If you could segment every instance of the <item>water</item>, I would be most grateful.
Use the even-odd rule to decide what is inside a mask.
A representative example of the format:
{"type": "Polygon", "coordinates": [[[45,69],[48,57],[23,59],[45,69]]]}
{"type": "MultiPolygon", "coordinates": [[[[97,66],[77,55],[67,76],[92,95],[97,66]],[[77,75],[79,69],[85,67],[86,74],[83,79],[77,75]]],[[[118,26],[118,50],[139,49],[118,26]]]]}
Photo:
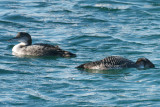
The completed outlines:
{"type": "Polygon", "coordinates": [[[93,0],[47,0],[22,0],[0,0],[0,57],[0,106],[30,106],[44,107],[57,106],[124,106],[155,106],[160,106],[160,74],[159,69],[160,37],[160,13],[160,2],[156,0],[93,0]],[[77,54],[77,57],[73,58],[20,58],[12,55],[11,51],[16,42],[11,43],[6,41],[9,39],[16,36],[17,32],[22,31],[29,32],[32,36],[34,43],[47,43],[60,46],[63,49],[77,54]],[[131,69],[108,71],[81,71],[75,68],[77,66],[83,63],[102,59],[111,55],[120,55],[125,57],[134,61],[140,57],[146,57],[152,61],[155,64],[156,68],[143,70],[131,69]]]}

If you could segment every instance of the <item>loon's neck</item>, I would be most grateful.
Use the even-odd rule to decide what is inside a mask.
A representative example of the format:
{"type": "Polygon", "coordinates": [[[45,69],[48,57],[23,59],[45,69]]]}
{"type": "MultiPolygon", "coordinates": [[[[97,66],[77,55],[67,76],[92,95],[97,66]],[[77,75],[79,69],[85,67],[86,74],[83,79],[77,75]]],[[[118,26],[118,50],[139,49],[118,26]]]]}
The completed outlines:
{"type": "Polygon", "coordinates": [[[18,44],[13,47],[12,50],[14,53],[18,53],[24,46],[29,46],[29,44],[24,42],[22,42],[18,44]]]}
{"type": "Polygon", "coordinates": [[[142,68],[143,70],[144,66],[144,62],[142,61],[137,61],[135,64],[138,66],[136,67],[141,69],[142,68]]]}
{"type": "Polygon", "coordinates": [[[22,42],[17,45],[25,46],[30,45],[26,42],[22,42]]]}
{"type": "Polygon", "coordinates": [[[144,65],[140,64],[142,65],[137,65],[137,68],[141,69],[145,68],[144,65]]]}

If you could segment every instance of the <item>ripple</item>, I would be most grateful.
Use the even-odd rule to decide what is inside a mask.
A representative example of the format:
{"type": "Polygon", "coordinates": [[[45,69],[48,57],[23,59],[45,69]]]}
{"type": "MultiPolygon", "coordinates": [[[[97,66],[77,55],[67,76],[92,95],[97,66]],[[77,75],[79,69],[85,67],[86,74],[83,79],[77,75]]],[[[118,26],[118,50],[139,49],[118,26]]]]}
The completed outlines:
{"type": "Polygon", "coordinates": [[[25,22],[38,22],[38,21],[31,17],[26,17],[28,16],[17,14],[9,13],[4,15],[3,14],[3,19],[11,21],[25,22]]]}
{"type": "Polygon", "coordinates": [[[15,71],[8,70],[4,69],[0,69],[0,74],[13,74],[15,71]]]}
{"type": "Polygon", "coordinates": [[[113,4],[99,3],[98,4],[90,5],[85,4],[79,5],[82,7],[80,8],[91,9],[97,9],[101,11],[113,11],[114,12],[115,11],[126,10],[131,8],[131,6],[127,5],[122,5],[118,4],[118,5],[113,4]]]}
{"type": "Polygon", "coordinates": [[[27,27],[25,25],[18,23],[10,21],[0,20],[1,23],[0,24],[5,27],[3,28],[6,28],[6,30],[12,30],[7,27],[7,26],[12,27],[13,25],[19,28],[22,28],[27,27]]]}
{"type": "Polygon", "coordinates": [[[27,96],[33,100],[40,100],[38,99],[47,101],[49,100],[50,101],[57,101],[55,100],[54,99],[42,94],[39,92],[34,90],[28,89],[24,92],[30,96],[27,96]]]}
{"type": "Polygon", "coordinates": [[[89,22],[108,22],[106,20],[94,18],[83,18],[84,21],[89,22]]]}
{"type": "Polygon", "coordinates": [[[64,9],[62,10],[52,10],[49,12],[54,13],[72,13],[72,11],[70,10],[64,9]]]}

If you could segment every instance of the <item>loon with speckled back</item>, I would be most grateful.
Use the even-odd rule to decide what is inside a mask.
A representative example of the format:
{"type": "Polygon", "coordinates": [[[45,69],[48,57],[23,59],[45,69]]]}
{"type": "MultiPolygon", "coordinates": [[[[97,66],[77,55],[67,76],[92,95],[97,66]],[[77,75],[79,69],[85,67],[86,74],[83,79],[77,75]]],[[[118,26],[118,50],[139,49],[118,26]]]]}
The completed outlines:
{"type": "Polygon", "coordinates": [[[16,37],[15,37],[9,40],[12,41],[16,41],[20,42],[20,43],[14,46],[12,50],[13,54],[13,55],[20,56],[27,56],[25,55],[32,56],[53,56],[68,57],[75,57],[76,55],[70,52],[60,49],[59,46],[55,46],[53,45],[40,43],[38,44],[33,44],[32,46],[32,40],[30,34],[29,34],[25,32],[19,32],[16,37]]]}
{"type": "Polygon", "coordinates": [[[107,57],[101,60],[93,62],[86,63],[78,66],[77,68],[88,69],[97,69],[102,70],[115,69],[130,68],[153,68],[155,67],[153,63],[149,60],[146,58],[140,58],[135,62],[128,59],[124,58],[120,56],[111,56],[107,57]]]}

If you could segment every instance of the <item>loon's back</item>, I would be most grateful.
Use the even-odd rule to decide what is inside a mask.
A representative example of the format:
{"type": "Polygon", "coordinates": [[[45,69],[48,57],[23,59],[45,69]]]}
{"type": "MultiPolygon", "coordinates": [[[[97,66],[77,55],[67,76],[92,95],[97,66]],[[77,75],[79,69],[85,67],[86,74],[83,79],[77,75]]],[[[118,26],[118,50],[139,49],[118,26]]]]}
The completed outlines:
{"type": "Polygon", "coordinates": [[[38,43],[40,44],[35,44],[27,46],[21,46],[21,48],[20,48],[18,53],[16,53],[16,54],[20,53],[19,54],[23,55],[38,56],[55,56],[68,57],[72,57],[76,56],[76,55],[70,52],[66,51],[65,51],[61,49],[57,46],[46,44],[38,43]]]}
{"type": "Polygon", "coordinates": [[[132,61],[122,57],[118,56],[110,56],[108,57],[107,57],[102,60],[97,61],[93,62],[86,63],[79,66],[76,68],[91,69],[98,69],[103,70],[112,69],[127,68],[136,67],[136,66],[135,62],[132,61]]]}

